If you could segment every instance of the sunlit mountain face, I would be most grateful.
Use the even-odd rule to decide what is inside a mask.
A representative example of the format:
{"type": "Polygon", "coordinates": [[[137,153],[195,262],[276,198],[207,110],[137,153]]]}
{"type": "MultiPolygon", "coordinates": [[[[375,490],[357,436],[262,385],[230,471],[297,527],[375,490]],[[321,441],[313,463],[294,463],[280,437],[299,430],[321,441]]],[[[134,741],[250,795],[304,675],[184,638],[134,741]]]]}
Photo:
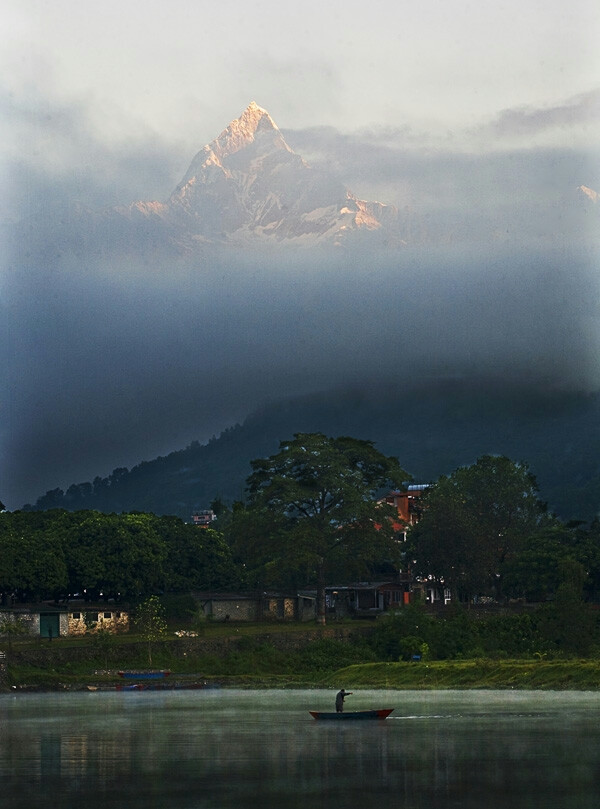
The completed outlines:
{"type": "Polygon", "coordinates": [[[333,175],[323,170],[315,170],[288,146],[279,129],[267,111],[252,102],[238,119],[233,120],[222,133],[195,156],[182,180],[166,202],[136,202],[119,213],[135,219],[158,220],[173,229],[172,238],[181,240],[190,246],[207,242],[287,242],[306,245],[321,244],[340,244],[357,231],[378,233],[379,240],[391,244],[402,244],[401,222],[396,208],[377,202],[361,201],[333,175]]]}
{"type": "MultiPolygon", "coordinates": [[[[536,401],[529,410],[557,409],[555,394],[587,396],[600,389],[597,250],[599,184],[585,162],[554,153],[461,156],[405,153],[401,142],[379,153],[375,142],[347,137],[354,149],[341,174],[334,147],[325,161],[313,131],[282,133],[265,110],[253,103],[192,159],[187,171],[169,172],[160,201],[139,201],[136,153],[119,163],[105,181],[109,186],[122,168],[128,183],[111,201],[72,166],[63,178],[19,172],[16,187],[27,190],[27,205],[13,209],[7,244],[0,352],[6,378],[0,433],[0,468],[4,464],[2,499],[12,509],[53,489],[96,479],[219,435],[268,403],[319,393],[332,396],[339,410],[326,420],[324,406],[308,421],[295,412],[271,434],[271,444],[258,443],[268,432],[261,424],[245,457],[238,442],[228,446],[238,471],[222,463],[223,480],[235,481],[233,495],[238,497],[248,459],[274,448],[296,430],[344,431],[372,440],[396,453],[409,471],[434,477],[485,453],[502,451],[532,464],[537,475],[575,481],[586,502],[569,513],[596,513],[597,471],[579,448],[582,435],[590,458],[597,458],[598,422],[586,407],[569,409],[563,423],[532,429],[521,410],[501,397],[517,388],[516,401],[536,401]],[[400,208],[359,199],[346,186],[371,177],[359,196],[396,200],[399,181],[409,181],[417,200],[400,208]],[[446,416],[466,411],[450,450],[444,450],[446,416]],[[376,412],[359,408],[351,391],[373,394],[376,412]],[[449,397],[439,381],[456,380],[465,396],[449,397]],[[472,394],[480,379],[491,380],[493,395],[482,397],[472,394]],[[514,413],[495,429],[497,411],[514,413]],[[393,436],[411,436],[411,448],[393,436]]],[[[206,505],[204,498],[226,490],[212,464],[191,473],[189,497],[177,494],[170,503],[206,505]]],[[[124,499],[118,508],[160,506],[124,499]]],[[[169,488],[162,478],[155,490],[169,488]]]]}
{"type": "Polygon", "coordinates": [[[64,188],[53,176],[45,183],[18,174],[18,187],[40,185],[38,192],[29,194],[24,217],[14,210],[15,223],[10,230],[18,257],[45,263],[67,253],[86,260],[100,256],[112,260],[122,255],[154,261],[158,254],[197,257],[224,246],[243,249],[312,248],[382,249],[472,247],[478,250],[527,247],[561,250],[565,244],[595,246],[600,228],[600,206],[594,180],[576,154],[519,152],[466,157],[453,153],[414,153],[397,143],[383,152],[367,138],[355,142],[351,153],[340,159],[339,146],[327,146],[313,133],[290,133],[315,162],[311,164],[291,148],[269,113],[254,102],[196,154],[176,188],[163,199],[128,201],[136,197],[120,194],[126,204],[94,206],[94,184],[83,181],[74,189],[67,182],[64,188]],[[394,200],[399,206],[361,199],[347,186],[342,174],[376,189],[371,195],[394,200]],[[407,200],[398,188],[409,189],[407,200]]]}

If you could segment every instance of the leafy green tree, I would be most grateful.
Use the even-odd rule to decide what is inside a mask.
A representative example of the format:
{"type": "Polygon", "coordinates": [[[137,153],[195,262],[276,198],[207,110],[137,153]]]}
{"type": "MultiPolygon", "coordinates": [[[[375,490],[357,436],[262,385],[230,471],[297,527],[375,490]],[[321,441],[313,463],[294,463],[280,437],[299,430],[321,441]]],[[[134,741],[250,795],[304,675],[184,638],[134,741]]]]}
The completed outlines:
{"type": "Polygon", "coordinates": [[[157,596],[153,595],[137,606],[135,614],[135,625],[138,630],[147,643],[148,657],[149,664],[152,665],[152,644],[157,641],[165,635],[167,631],[167,625],[164,615],[164,608],[157,596]]]}
{"type": "Polygon", "coordinates": [[[69,568],[69,592],[85,592],[89,599],[116,597],[138,598],[161,587],[164,579],[163,567],[167,552],[165,543],[157,531],[156,519],[153,515],[136,513],[116,515],[91,511],[75,512],[71,526],[64,536],[66,556],[69,568]]]}
{"type": "Polygon", "coordinates": [[[231,549],[234,561],[243,573],[243,584],[251,588],[261,590],[265,588],[286,589],[295,589],[308,580],[305,565],[299,562],[295,555],[286,558],[280,550],[286,542],[285,532],[287,521],[284,515],[276,514],[264,507],[247,506],[240,502],[235,502],[226,529],[226,539],[231,549]]]}
{"type": "Polygon", "coordinates": [[[166,545],[157,529],[156,519],[153,515],[140,513],[120,514],[118,535],[113,535],[113,540],[117,539],[118,545],[112,544],[110,551],[107,555],[107,584],[110,591],[115,592],[120,585],[122,592],[130,597],[141,595],[160,589],[164,576],[163,571],[167,553],[166,545]]]}
{"type": "Polygon", "coordinates": [[[89,510],[72,512],[64,509],[54,509],[47,511],[0,513],[0,594],[14,594],[18,600],[65,597],[70,593],[84,593],[88,601],[118,596],[136,600],[157,591],[168,590],[183,592],[193,589],[228,588],[237,586],[240,578],[230,550],[219,532],[187,525],[178,518],[139,513],[109,514],[89,510]]]}
{"type": "Polygon", "coordinates": [[[596,533],[594,524],[588,531],[582,524],[574,523],[564,525],[557,521],[542,526],[527,538],[519,552],[504,565],[503,572],[504,590],[507,595],[536,602],[546,601],[555,597],[562,582],[564,565],[568,560],[579,563],[584,571],[583,594],[584,600],[597,600],[600,587],[600,538],[596,533]]]}
{"type": "Polygon", "coordinates": [[[587,575],[584,586],[585,599],[598,603],[600,599],[600,519],[596,517],[587,530],[581,526],[575,526],[575,535],[577,543],[577,553],[575,558],[583,565],[587,575]]]}
{"type": "Polygon", "coordinates": [[[546,520],[544,504],[538,498],[536,481],[526,464],[515,463],[505,456],[482,456],[474,465],[457,469],[450,476],[443,476],[422,497],[423,512],[420,521],[410,530],[410,553],[415,562],[414,571],[423,576],[434,576],[450,588],[455,599],[461,597],[466,600],[477,594],[489,594],[502,598],[502,574],[505,563],[515,555],[526,539],[546,520]]]}
{"type": "Polygon", "coordinates": [[[85,594],[88,600],[96,600],[103,588],[105,580],[105,565],[104,550],[107,534],[110,530],[111,521],[108,516],[93,511],[75,512],[75,518],[63,535],[69,582],[68,587],[69,593],[76,593],[85,594]]]}
{"type": "Polygon", "coordinates": [[[262,552],[270,555],[274,565],[308,570],[317,583],[317,621],[325,624],[325,585],[328,572],[347,565],[358,571],[383,558],[396,557],[398,550],[391,523],[396,514],[393,508],[376,504],[376,494],[387,486],[401,487],[408,477],[395,458],[385,456],[376,450],[372,442],[346,437],[330,438],[320,433],[298,434],[290,441],[281,442],[279,452],[271,457],[252,461],[253,473],[248,477],[249,509],[263,517],[268,513],[275,518],[277,532],[261,537],[262,552]]]}
{"type": "Polygon", "coordinates": [[[562,562],[567,559],[577,559],[578,553],[575,531],[558,523],[542,527],[527,537],[518,553],[506,562],[503,568],[504,591],[506,595],[516,598],[523,598],[532,602],[542,602],[554,597],[561,581],[560,571],[562,562]]]}
{"type": "Polygon", "coordinates": [[[165,544],[167,554],[164,563],[164,591],[181,593],[193,590],[207,590],[230,589],[239,586],[239,572],[233,560],[231,551],[225,541],[221,532],[208,528],[202,528],[186,524],[177,517],[156,517],[156,529],[165,544]]]}
{"type": "Polygon", "coordinates": [[[61,511],[51,517],[43,514],[29,514],[22,512],[0,513],[0,592],[13,594],[21,601],[55,597],[59,593],[64,591],[67,581],[67,573],[63,546],[57,534],[52,529],[52,520],[61,520],[61,511]]]}

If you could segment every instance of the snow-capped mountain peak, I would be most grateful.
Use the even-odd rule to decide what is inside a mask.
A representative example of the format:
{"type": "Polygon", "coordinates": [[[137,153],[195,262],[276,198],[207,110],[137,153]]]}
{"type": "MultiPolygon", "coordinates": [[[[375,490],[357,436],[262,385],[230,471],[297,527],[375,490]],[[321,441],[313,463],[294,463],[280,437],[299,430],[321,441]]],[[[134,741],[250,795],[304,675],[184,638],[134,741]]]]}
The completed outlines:
{"type": "Polygon", "coordinates": [[[277,126],[267,111],[260,107],[253,100],[240,117],[231,121],[218,137],[205,146],[194,158],[179,187],[191,181],[203,168],[211,166],[223,166],[223,162],[250,145],[260,141],[263,151],[280,149],[291,152],[277,126]]]}
{"type": "Polygon", "coordinates": [[[203,149],[211,150],[220,160],[233,154],[244,148],[262,135],[266,135],[281,148],[291,151],[281,135],[277,126],[267,111],[259,107],[253,100],[238,119],[234,119],[218,137],[203,149]]]}
{"type": "Polygon", "coordinates": [[[170,240],[187,247],[208,242],[247,243],[251,241],[293,242],[307,246],[319,243],[342,244],[359,231],[390,243],[400,243],[398,213],[393,207],[357,199],[338,178],[326,171],[313,169],[289,147],[279,129],[267,111],[253,102],[219,134],[197,153],[180,183],[165,203],[136,203],[127,210],[128,218],[160,221],[164,227],[171,230],[170,240]]]}
{"type": "Polygon", "coordinates": [[[305,244],[346,240],[353,231],[374,232],[382,229],[382,221],[393,228],[396,211],[389,206],[359,200],[331,174],[313,169],[289,147],[269,113],[253,101],[248,107],[194,157],[184,177],[167,202],[162,214],[182,231],[187,231],[195,241],[213,241],[246,242],[250,239],[285,241],[293,240],[305,244]]]}
{"type": "Polygon", "coordinates": [[[252,101],[239,118],[231,124],[239,123],[240,127],[250,132],[255,132],[260,126],[267,127],[277,130],[277,126],[267,111],[252,101]]]}

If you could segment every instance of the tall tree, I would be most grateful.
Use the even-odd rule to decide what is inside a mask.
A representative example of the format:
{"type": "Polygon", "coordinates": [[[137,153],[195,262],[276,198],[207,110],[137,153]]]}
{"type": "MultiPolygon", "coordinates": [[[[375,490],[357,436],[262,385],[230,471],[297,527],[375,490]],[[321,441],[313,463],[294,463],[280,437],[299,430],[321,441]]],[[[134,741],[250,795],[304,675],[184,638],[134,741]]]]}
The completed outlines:
{"type": "Polygon", "coordinates": [[[152,644],[164,637],[167,631],[167,623],[164,616],[165,611],[160,599],[155,595],[153,595],[137,606],[135,614],[135,625],[142,636],[147,643],[148,659],[149,664],[152,665],[152,644]]]}
{"type": "Polygon", "coordinates": [[[422,497],[423,512],[420,521],[409,531],[411,555],[415,561],[414,572],[424,576],[434,576],[451,589],[454,599],[460,595],[465,598],[482,593],[502,596],[502,567],[520,548],[525,540],[545,520],[545,505],[538,499],[536,482],[526,464],[513,462],[505,456],[486,456],[479,458],[475,464],[457,469],[450,476],[443,476],[422,497]]]}
{"type": "Polygon", "coordinates": [[[392,526],[395,510],[387,506],[378,505],[375,498],[378,492],[388,486],[401,487],[408,477],[396,458],[385,456],[375,449],[372,442],[346,437],[331,438],[319,433],[299,433],[290,441],[281,442],[279,452],[271,457],[252,461],[253,472],[247,480],[250,511],[271,513],[279,530],[263,537],[263,552],[268,551],[275,565],[305,569],[312,572],[317,585],[317,621],[325,624],[325,588],[327,572],[347,563],[358,569],[399,553],[392,526]]]}

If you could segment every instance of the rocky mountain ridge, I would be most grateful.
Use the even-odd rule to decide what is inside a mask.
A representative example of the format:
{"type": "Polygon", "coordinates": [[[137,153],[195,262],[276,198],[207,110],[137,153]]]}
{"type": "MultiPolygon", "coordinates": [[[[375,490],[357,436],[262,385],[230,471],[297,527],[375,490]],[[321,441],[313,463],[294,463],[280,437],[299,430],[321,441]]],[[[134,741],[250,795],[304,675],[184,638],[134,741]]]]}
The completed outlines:
{"type": "Polygon", "coordinates": [[[238,119],[233,120],[219,136],[201,149],[193,159],[182,180],[166,202],[136,202],[126,208],[119,209],[120,214],[134,221],[154,220],[197,243],[267,241],[312,245],[317,244],[341,244],[355,233],[376,233],[384,244],[402,244],[398,212],[393,206],[360,200],[332,174],[314,169],[288,146],[279,129],[267,111],[252,102],[238,119]]]}

